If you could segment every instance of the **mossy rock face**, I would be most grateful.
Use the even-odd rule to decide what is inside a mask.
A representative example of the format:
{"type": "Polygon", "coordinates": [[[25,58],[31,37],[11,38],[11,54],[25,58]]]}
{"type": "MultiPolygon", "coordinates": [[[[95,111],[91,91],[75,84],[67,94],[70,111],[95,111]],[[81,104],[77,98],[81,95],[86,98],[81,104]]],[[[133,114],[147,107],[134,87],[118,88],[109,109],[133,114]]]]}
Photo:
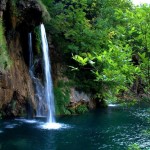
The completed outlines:
{"type": "Polygon", "coordinates": [[[70,90],[68,83],[64,81],[60,81],[57,83],[57,87],[54,88],[55,101],[56,113],[58,115],[66,115],[70,114],[70,113],[67,108],[67,106],[70,100],[70,92],[69,88],[70,90]]]}
{"type": "Polygon", "coordinates": [[[10,64],[11,64],[10,57],[9,57],[7,44],[4,33],[5,31],[3,24],[3,21],[0,17],[0,69],[2,72],[8,68],[9,68],[10,64]]]}
{"type": "Polygon", "coordinates": [[[71,115],[71,112],[70,111],[66,109],[65,111],[65,115],[71,115]]]}
{"type": "Polygon", "coordinates": [[[41,5],[37,0],[0,0],[0,117],[9,118],[19,116],[25,116],[27,113],[27,102],[26,100],[29,96],[31,106],[35,111],[36,105],[34,97],[34,92],[31,77],[30,79],[28,68],[28,33],[33,31],[34,28],[42,22],[42,15],[43,11],[41,5]]]}
{"type": "Polygon", "coordinates": [[[0,117],[5,118],[10,118],[19,117],[17,116],[22,117],[27,116],[26,107],[24,107],[28,104],[27,103],[25,100],[21,99],[12,99],[11,102],[6,105],[3,105],[1,112],[2,112],[0,117]]]}
{"type": "Polygon", "coordinates": [[[71,114],[76,114],[76,110],[74,108],[70,108],[67,110],[69,110],[71,114]]]}
{"type": "Polygon", "coordinates": [[[46,8],[42,2],[40,1],[42,0],[10,0],[12,1],[7,1],[7,5],[6,9],[4,13],[4,20],[7,20],[7,24],[8,23],[10,24],[8,26],[12,28],[13,30],[17,30],[21,31],[23,29],[27,31],[27,32],[31,32],[34,28],[43,22],[43,20],[49,20],[50,18],[49,14],[46,8]]]}

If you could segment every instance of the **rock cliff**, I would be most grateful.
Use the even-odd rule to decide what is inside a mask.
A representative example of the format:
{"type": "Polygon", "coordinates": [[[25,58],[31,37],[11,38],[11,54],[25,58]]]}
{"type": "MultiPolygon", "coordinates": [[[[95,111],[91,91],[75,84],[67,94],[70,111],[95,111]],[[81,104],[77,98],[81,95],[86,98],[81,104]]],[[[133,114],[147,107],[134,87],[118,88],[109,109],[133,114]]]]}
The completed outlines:
{"type": "MultiPolygon", "coordinates": [[[[4,34],[7,45],[7,51],[8,49],[7,55],[9,55],[10,61],[10,66],[9,68],[1,69],[0,67],[0,116],[9,117],[13,117],[25,115],[28,113],[26,112],[31,112],[31,115],[34,115],[34,111],[36,108],[36,104],[34,100],[34,92],[31,79],[30,78],[28,68],[28,32],[32,31],[35,26],[39,25],[42,20],[42,11],[41,7],[36,0],[21,0],[17,1],[13,0],[1,0],[0,3],[0,17],[4,24],[5,30],[4,34]]],[[[0,47],[0,51],[2,51],[2,47],[0,47]]]]}

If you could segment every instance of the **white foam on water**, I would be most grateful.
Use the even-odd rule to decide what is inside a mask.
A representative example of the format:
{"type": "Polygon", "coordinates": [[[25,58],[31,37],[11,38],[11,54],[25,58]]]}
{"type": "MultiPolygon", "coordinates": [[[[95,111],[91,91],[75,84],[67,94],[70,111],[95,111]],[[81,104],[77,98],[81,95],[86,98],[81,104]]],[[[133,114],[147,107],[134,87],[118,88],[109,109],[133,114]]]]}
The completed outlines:
{"type": "Polygon", "coordinates": [[[36,115],[35,118],[46,118],[47,116],[36,115]]]}
{"type": "Polygon", "coordinates": [[[45,28],[43,24],[41,24],[41,41],[42,45],[43,59],[43,63],[44,61],[43,66],[45,82],[44,84],[45,92],[46,107],[47,105],[46,109],[48,110],[47,113],[47,122],[51,123],[55,123],[55,109],[54,98],[53,87],[53,83],[51,73],[51,67],[49,53],[49,48],[47,39],[46,34],[45,28]]]}
{"type": "Polygon", "coordinates": [[[17,124],[9,124],[4,127],[7,128],[11,129],[17,126],[17,124]]]}
{"type": "Polygon", "coordinates": [[[2,133],[4,132],[0,130],[0,133],[2,133]]]}
{"type": "Polygon", "coordinates": [[[119,104],[108,104],[108,107],[115,107],[119,106],[119,104]]]}
{"type": "Polygon", "coordinates": [[[40,125],[40,128],[50,130],[55,129],[56,130],[60,129],[64,128],[62,129],[66,128],[70,128],[70,126],[62,123],[46,123],[42,125],[40,125]]]}
{"type": "Polygon", "coordinates": [[[32,123],[30,124],[35,123],[39,122],[33,119],[31,120],[25,119],[15,119],[15,120],[27,123],[32,123]]]}

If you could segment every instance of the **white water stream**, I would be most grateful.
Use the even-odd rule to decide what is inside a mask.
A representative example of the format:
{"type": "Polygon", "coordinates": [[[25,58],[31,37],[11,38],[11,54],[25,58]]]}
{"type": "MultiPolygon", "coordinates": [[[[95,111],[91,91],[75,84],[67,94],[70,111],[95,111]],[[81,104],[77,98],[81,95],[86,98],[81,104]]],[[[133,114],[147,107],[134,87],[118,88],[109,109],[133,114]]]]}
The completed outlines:
{"type": "Polygon", "coordinates": [[[44,77],[45,81],[44,85],[45,89],[45,98],[47,103],[46,107],[47,105],[47,122],[52,124],[53,122],[55,125],[55,108],[54,101],[53,86],[51,74],[51,68],[49,55],[49,51],[47,39],[44,25],[42,23],[41,26],[41,33],[42,47],[43,55],[43,59],[44,77]]]}
{"type": "Polygon", "coordinates": [[[41,82],[35,75],[34,61],[32,60],[34,60],[33,56],[32,41],[32,35],[30,32],[28,36],[29,53],[29,70],[30,76],[33,82],[35,90],[35,97],[37,105],[37,109],[36,116],[41,117],[41,116],[45,116],[45,104],[44,100],[45,102],[44,95],[44,88],[41,82]]]}

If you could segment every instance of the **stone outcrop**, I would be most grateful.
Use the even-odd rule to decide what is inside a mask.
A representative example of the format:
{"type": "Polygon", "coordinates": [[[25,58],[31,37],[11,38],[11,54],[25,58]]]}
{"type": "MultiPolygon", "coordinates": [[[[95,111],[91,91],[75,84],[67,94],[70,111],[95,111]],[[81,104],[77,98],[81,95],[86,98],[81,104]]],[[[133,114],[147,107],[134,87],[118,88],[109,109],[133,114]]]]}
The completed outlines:
{"type": "Polygon", "coordinates": [[[20,0],[17,4],[17,8],[19,12],[21,17],[18,18],[21,20],[19,20],[21,23],[21,27],[23,27],[34,28],[35,26],[40,24],[42,20],[42,9],[38,2],[36,1],[38,0],[30,0],[24,1],[26,0],[20,0]]]}
{"type": "Polygon", "coordinates": [[[0,3],[0,15],[1,19],[3,15],[3,12],[6,8],[6,0],[1,0],[0,3]]]}
{"type": "Polygon", "coordinates": [[[0,107],[2,111],[4,116],[8,116],[11,117],[21,115],[26,113],[26,108],[31,106],[29,106],[30,103],[32,107],[35,107],[34,96],[33,98],[34,93],[33,89],[32,82],[28,73],[28,69],[26,63],[25,65],[24,59],[22,54],[22,50],[19,39],[19,33],[14,40],[10,41],[10,43],[8,43],[9,50],[11,61],[11,66],[9,70],[3,73],[1,73],[0,90],[0,107]]]}
{"type": "MultiPolygon", "coordinates": [[[[51,53],[52,71],[53,82],[55,87],[59,87],[59,82],[62,81],[63,81],[65,85],[66,82],[66,87],[69,82],[71,83],[72,82],[71,79],[69,79],[65,73],[68,68],[67,64],[65,64],[65,56],[64,56],[62,51],[56,44],[56,47],[51,44],[51,36],[48,35],[48,39],[51,53]]],[[[71,109],[71,114],[76,114],[76,112],[75,112],[78,107],[83,106],[87,107],[89,109],[95,109],[97,107],[97,103],[95,99],[93,99],[90,93],[82,92],[85,90],[78,92],[75,87],[68,85],[68,87],[67,88],[70,96],[69,100],[71,101],[66,104],[64,102],[63,108],[64,106],[67,111],[69,108],[69,112],[71,109]]],[[[64,89],[66,88],[64,84],[63,90],[64,89]]],[[[62,114],[65,112],[61,112],[62,114]]],[[[55,100],[57,101],[57,99],[55,100]]],[[[57,102],[55,103],[57,104],[57,102]]],[[[59,105],[58,107],[60,107],[59,105]]],[[[67,114],[69,114],[68,112],[67,114]]]]}
{"type": "Polygon", "coordinates": [[[6,8],[6,2],[8,1],[4,0],[1,0],[0,3],[0,11],[4,11],[6,8]]]}
{"type": "Polygon", "coordinates": [[[5,117],[12,117],[25,115],[30,109],[31,115],[34,115],[34,112],[36,108],[36,104],[34,100],[34,91],[31,79],[30,78],[29,74],[27,60],[28,62],[28,32],[32,30],[36,25],[40,24],[40,23],[42,19],[42,10],[40,6],[37,2],[36,0],[18,0],[14,7],[11,0],[1,0],[0,3],[0,14],[4,21],[6,30],[6,37],[8,49],[8,53],[10,57],[10,67],[6,70],[4,71],[0,70],[0,114],[5,117]],[[13,12],[11,11],[16,11],[18,12],[13,12]],[[11,9],[16,9],[14,10],[11,9]]]}
{"type": "Polygon", "coordinates": [[[75,108],[81,105],[88,105],[86,106],[90,109],[94,109],[96,107],[96,103],[95,100],[92,99],[90,94],[88,94],[82,91],[82,92],[77,91],[75,88],[71,88],[70,91],[71,91],[70,96],[70,102],[69,107],[75,108]]]}

